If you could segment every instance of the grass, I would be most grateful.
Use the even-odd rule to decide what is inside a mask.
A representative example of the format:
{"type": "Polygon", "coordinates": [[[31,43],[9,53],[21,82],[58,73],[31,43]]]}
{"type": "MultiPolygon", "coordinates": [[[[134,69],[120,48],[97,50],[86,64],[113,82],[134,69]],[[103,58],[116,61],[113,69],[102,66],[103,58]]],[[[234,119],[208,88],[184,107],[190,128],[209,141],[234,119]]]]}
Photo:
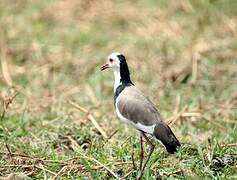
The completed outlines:
{"type": "Polygon", "coordinates": [[[171,122],[173,130],[183,145],[175,156],[168,155],[165,150],[158,142],[144,175],[143,179],[198,179],[237,179],[236,147],[237,137],[237,96],[236,92],[237,76],[237,20],[237,3],[233,0],[165,2],[167,1],[141,0],[131,2],[123,1],[83,1],[73,0],[67,1],[11,0],[0,3],[0,53],[1,63],[0,86],[1,99],[0,140],[0,177],[18,177],[37,179],[115,179],[114,176],[135,179],[137,172],[132,163],[134,158],[137,167],[139,163],[139,137],[137,132],[121,123],[116,117],[113,107],[113,76],[111,72],[101,73],[99,69],[111,52],[120,51],[126,55],[131,71],[133,81],[159,108],[166,122],[171,122]],[[106,134],[104,137],[92,121],[92,116],[106,134]]]}

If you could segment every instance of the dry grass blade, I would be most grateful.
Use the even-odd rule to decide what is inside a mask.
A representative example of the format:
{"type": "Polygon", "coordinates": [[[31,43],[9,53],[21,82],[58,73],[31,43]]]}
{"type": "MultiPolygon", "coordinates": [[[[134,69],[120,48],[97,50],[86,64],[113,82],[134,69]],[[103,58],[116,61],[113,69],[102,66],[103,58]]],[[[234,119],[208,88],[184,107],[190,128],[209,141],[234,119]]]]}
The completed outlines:
{"type": "Polygon", "coordinates": [[[3,112],[2,112],[0,120],[4,120],[3,119],[5,116],[7,110],[9,106],[13,101],[18,94],[18,92],[16,92],[13,96],[8,98],[9,99],[4,100],[3,105],[3,112]]]}
{"type": "Polygon", "coordinates": [[[182,110],[178,113],[169,118],[169,123],[168,121],[169,126],[173,126],[180,118],[185,111],[187,110],[188,106],[186,106],[188,105],[184,106],[182,110]]]}
{"type": "Polygon", "coordinates": [[[105,132],[97,122],[91,113],[83,107],[82,107],[79,105],[71,101],[68,102],[74,107],[82,112],[87,114],[87,118],[91,121],[95,128],[100,132],[102,136],[106,139],[108,138],[107,134],[105,132]]]}
{"type": "Polygon", "coordinates": [[[94,104],[98,104],[98,101],[91,87],[87,84],[86,87],[86,91],[88,94],[88,95],[93,103],[94,104]]]}
{"type": "Polygon", "coordinates": [[[91,157],[87,157],[87,156],[79,152],[79,153],[81,156],[77,158],[83,158],[94,162],[101,166],[105,169],[112,175],[116,178],[119,179],[120,179],[114,172],[105,165],[98,161],[98,160],[91,157]]]}
{"type": "Polygon", "coordinates": [[[201,114],[198,112],[185,112],[181,114],[181,117],[201,117],[201,114]]]}
{"type": "Polygon", "coordinates": [[[39,169],[45,171],[43,172],[47,172],[55,176],[56,176],[56,173],[51,171],[52,170],[46,169],[41,163],[38,167],[38,165],[33,166],[39,169]]]}
{"type": "Polygon", "coordinates": [[[27,168],[34,167],[34,165],[29,165],[15,164],[6,164],[4,165],[0,165],[0,167],[18,167],[27,168]]]}
{"type": "Polygon", "coordinates": [[[182,170],[177,170],[172,172],[166,173],[163,174],[167,176],[168,176],[168,177],[175,174],[179,174],[183,172],[182,170]]]}
{"type": "Polygon", "coordinates": [[[104,144],[104,145],[109,142],[112,137],[120,130],[118,129],[114,131],[106,140],[104,144]]]}
{"type": "Polygon", "coordinates": [[[9,71],[9,67],[7,63],[6,57],[6,53],[2,48],[1,51],[1,55],[0,60],[1,58],[1,64],[3,76],[5,81],[7,85],[11,87],[13,86],[13,82],[9,71]]]}
{"type": "Polygon", "coordinates": [[[95,119],[90,113],[88,116],[89,121],[90,119],[92,123],[95,127],[101,134],[106,140],[108,137],[104,130],[102,129],[95,119]]]}
{"type": "MultiPolygon", "coordinates": [[[[19,157],[23,159],[28,159],[40,162],[49,163],[57,163],[63,165],[67,165],[70,163],[66,163],[71,160],[71,159],[63,161],[53,160],[39,158],[31,156],[26,154],[22,154],[16,153],[11,152],[12,157],[19,157]]],[[[7,155],[10,153],[8,152],[0,152],[0,155],[7,155]]]]}
{"type": "Polygon", "coordinates": [[[73,150],[76,151],[80,148],[79,144],[70,136],[65,136],[68,138],[72,145],[73,150]]]}
{"type": "Polygon", "coordinates": [[[221,146],[226,147],[237,147],[237,143],[233,143],[229,144],[224,144],[221,146]]]}
{"type": "Polygon", "coordinates": [[[134,169],[133,168],[125,175],[123,175],[125,176],[120,179],[126,179],[129,175],[133,173],[134,169]]]}
{"type": "Polygon", "coordinates": [[[52,179],[54,180],[59,179],[59,177],[63,175],[63,173],[67,168],[67,166],[65,166],[62,168],[61,169],[52,179]]]}
{"type": "Polygon", "coordinates": [[[196,83],[198,74],[198,62],[199,56],[200,56],[198,52],[193,52],[192,55],[192,76],[191,83],[194,84],[196,83]]]}

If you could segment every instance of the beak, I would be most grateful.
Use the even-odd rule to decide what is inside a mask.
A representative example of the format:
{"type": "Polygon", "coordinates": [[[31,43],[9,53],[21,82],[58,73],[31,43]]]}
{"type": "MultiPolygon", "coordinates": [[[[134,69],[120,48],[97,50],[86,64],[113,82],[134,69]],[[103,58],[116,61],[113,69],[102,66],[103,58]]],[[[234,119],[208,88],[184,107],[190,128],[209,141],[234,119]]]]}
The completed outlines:
{"type": "Polygon", "coordinates": [[[102,66],[101,66],[100,70],[101,68],[101,72],[102,71],[106,69],[109,68],[109,64],[105,63],[107,64],[105,64],[102,66]]]}

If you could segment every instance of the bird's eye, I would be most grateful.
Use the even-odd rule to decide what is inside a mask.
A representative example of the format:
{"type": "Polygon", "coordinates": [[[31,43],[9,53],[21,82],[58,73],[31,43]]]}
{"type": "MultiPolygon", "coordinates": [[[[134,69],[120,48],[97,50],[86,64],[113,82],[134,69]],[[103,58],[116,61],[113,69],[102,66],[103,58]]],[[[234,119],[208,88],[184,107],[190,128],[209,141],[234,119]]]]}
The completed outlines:
{"type": "Polygon", "coordinates": [[[112,64],[113,60],[113,59],[109,59],[109,60],[112,64]]]}

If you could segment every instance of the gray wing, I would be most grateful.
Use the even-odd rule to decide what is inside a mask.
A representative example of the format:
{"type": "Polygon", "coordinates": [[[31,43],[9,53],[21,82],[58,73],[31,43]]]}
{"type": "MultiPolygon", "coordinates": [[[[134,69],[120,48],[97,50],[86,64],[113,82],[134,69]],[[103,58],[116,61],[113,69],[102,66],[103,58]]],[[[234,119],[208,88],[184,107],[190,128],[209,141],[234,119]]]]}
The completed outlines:
{"type": "Polygon", "coordinates": [[[119,111],[123,116],[129,120],[133,121],[135,123],[140,123],[148,126],[156,124],[160,122],[162,122],[160,114],[151,101],[144,96],[141,91],[140,91],[134,86],[129,86],[124,89],[121,93],[118,98],[117,107],[119,111]]]}

